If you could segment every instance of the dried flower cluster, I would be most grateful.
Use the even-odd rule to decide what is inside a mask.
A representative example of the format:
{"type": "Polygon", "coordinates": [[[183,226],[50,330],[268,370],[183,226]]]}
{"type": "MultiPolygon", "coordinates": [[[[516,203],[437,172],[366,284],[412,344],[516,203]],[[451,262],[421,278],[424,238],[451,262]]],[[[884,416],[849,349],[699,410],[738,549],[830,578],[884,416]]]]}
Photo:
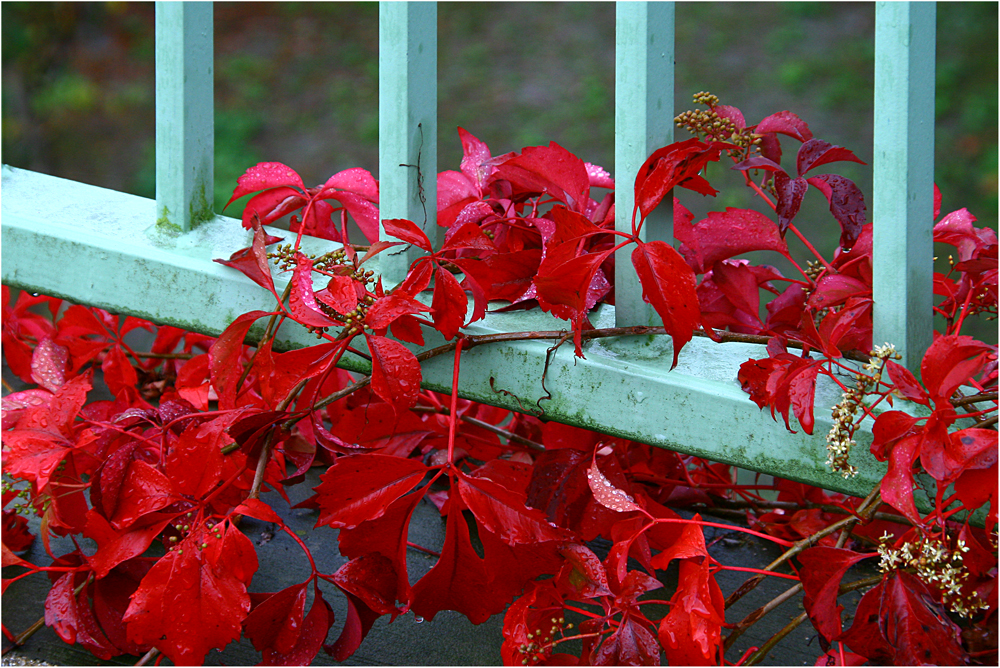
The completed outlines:
{"type": "Polygon", "coordinates": [[[988,607],[987,603],[981,599],[976,591],[966,596],[962,594],[962,587],[968,575],[963,562],[963,554],[969,551],[963,540],[957,540],[955,549],[951,551],[942,540],[931,538],[916,543],[906,542],[898,549],[894,549],[887,544],[891,536],[887,534],[882,536],[878,551],[881,558],[879,568],[881,572],[886,573],[903,568],[912,568],[921,580],[938,590],[942,597],[942,602],[952,611],[964,617],[970,617],[975,613],[988,607]]]}
{"type": "Polygon", "coordinates": [[[855,416],[867,392],[881,381],[881,368],[888,358],[900,359],[901,355],[896,352],[894,345],[887,343],[883,346],[878,346],[870,352],[871,358],[862,368],[872,375],[859,372],[855,376],[856,384],[854,388],[843,393],[841,401],[832,408],[833,425],[826,438],[828,454],[827,464],[833,471],[841,473],[845,479],[856,475],[858,469],[848,462],[850,452],[855,443],[853,436],[856,429],[855,416]]]}

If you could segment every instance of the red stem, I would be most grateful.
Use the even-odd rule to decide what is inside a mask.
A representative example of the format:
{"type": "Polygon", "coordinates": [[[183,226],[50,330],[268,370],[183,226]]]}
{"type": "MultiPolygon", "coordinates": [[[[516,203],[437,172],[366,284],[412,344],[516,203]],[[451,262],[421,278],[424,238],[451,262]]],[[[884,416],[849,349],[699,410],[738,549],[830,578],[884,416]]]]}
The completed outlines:
{"type": "Polygon", "coordinates": [[[458,421],[457,407],[458,393],[457,395],[460,366],[460,356],[463,343],[463,339],[459,338],[456,343],[453,373],[450,408],[448,442],[448,462],[454,466],[454,461],[453,457],[455,437],[458,421]]]}

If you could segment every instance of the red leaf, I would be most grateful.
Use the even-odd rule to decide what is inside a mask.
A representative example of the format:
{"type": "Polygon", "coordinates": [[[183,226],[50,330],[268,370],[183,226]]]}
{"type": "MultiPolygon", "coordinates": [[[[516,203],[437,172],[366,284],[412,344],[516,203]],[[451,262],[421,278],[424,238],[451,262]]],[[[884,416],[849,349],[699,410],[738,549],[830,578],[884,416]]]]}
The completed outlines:
{"type": "Polygon", "coordinates": [[[508,545],[527,544],[555,540],[566,540],[572,536],[568,532],[550,524],[542,512],[526,505],[526,496],[522,493],[513,491],[489,479],[473,477],[458,473],[458,489],[464,502],[482,527],[495,534],[508,545]]]}
{"type": "Polygon", "coordinates": [[[889,378],[896,387],[896,391],[909,400],[925,406],[930,406],[929,398],[924,390],[909,369],[896,363],[891,360],[886,360],[885,365],[885,369],[889,374],[889,378]]]}
{"type": "Polygon", "coordinates": [[[997,464],[984,469],[970,469],[963,472],[955,481],[955,494],[966,507],[972,509],[979,508],[988,502],[990,503],[990,510],[986,518],[985,526],[988,531],[993,531],[997,523],[998,492],[997,477],[997,464]]]}
{"type": "Polygon", "coordinates": [[[328,524],[337,528],[353,528],[366,521],[375,519],[383,515],[390,504],[420,484],[429,469],[418,460],[376,454],[363,454],[347,457],[342,457],[321,476],[321,484],[315,488],[320,509],[317,526],[328,524]]]}
{"type": "Polygon", "coordinates": [[[257,568],[257,560],[252,543],[229,523],[222,538],[218,539],[202,526],[194,527],[185,539],[153,565],[134,594],[123,619],[127,626],[128,637],[132,642],[153,644],[176,664],[199,665],[210,648],[221,648],[240,637],[241,625],[251,607],[246,587],[257,568]],[[208,543],[208,547],[201,549],[201,543],[208,543]]]}
{"type": "MultiPolygon", "coordinates": [[[[657,525],[657,528],[673,529],[676,537],[659,553],[652,558],[651,563],[654,568],[665,570],[673,559],[679,558],[683,559],[708,556],[707,548],[705,543],[704,532],[699,524],[691,523],[682,523],[680,531],[676,530],[677,523],[657,525]]],[[[664,531],[659,531],[653,536],[661,546],[664,541],[664,531]]],[[[701,515],[696,513],[692,519],[696,522],[701,521],[701,515]]]]}
{"type": "Polygon", "coordinates": [[[252,222],[254,233],[253,241],[251,247],[234,252],[228,260],[214,259],[218,263],[233,268],[241,272],[257,284],[267,289],[277,298],[266,250],[266,244],[280,242],[281,238],[267,236],[260,224],[259,218],[255,218],[252,222]]]}
{"type": "Polygon", "coordinates": [[[474,624],[481,624],[492,615],[502,611],[507,601],[496,597],[496,592],[489,588],[490,575],[486,570],[484,562],[473,549],[470,538],[468,525],[454,502],[447,517],[445,541],[438,562],[413,586],[411,610],[417,615],[430,620],[441,610],[454,610],[463,614],[474,624]]]}
{"type": "Polygon", "coordinates": [[[326,304],[342,315],[346,315],[354,311],[358,303],[358,298],[355,281],[347,276],[333,275],[329,282],[327,288],[314,293],[317,299],[326,304]]]}
{"type": "Polygon", "coordinates": [[[852,627],[841,637],[842,641],[871,662],[900,665],[965,665],[968,659],[961,645],[960,630],[934,601],[934,595],[925,584],[916,577],[904,571],[898,571],[864,595],[859,603],[852,627]]]}
{"type": "Polygon", "coordinates": [[[567,543],[560,547],[559,552],[567,560],[555,580],[560,591],[577,600],[613,595],[609,585],[607,573],[599,558],[587,546],[576,543],[567,543]]]}
{"type": "Polygon", "coordinates": [[[372,365],[371,386],[376,395],[391,406],[396,411],[409,409],[415,404],[420,391],[421,375],[420,365],[413,353],[400,343],[380,336],[371,335],[366,332],[365,337],[372,356],[372,365]]]}
{"type": "Polygon", "coordinates": [[[888,448],[904,437],[918,433],[912,428],[920,419],[900,411],[886,411],[876,417],[875,423],[872,428],[873,440],[870,451],[880,462],[888,461],[888,448]]]}
{"type": "Polygon", "coordinates": [[[830,205],[831,213],[841,226],[842,232],[840,239],[840,246],[845,252],[850,250],[858,239],[866,222],[866,208],[863,194],[853,181],[837,175],[828,174],[807,178],[808,183],[819,189],[826,197],[830,205]]]}
{"type": "Polygon", "coordinates": [[[491,159],[491,154],[487,145],[470,133],[459,126],[458,132],[463,148],[463,158],[460,164],[460,169],[481,191],[485,186],[486,179],[494,169],[488,164],[491,159]]]}
{"type": "Polygon", "coordinates": [[[179,494],[202,498],[215,488],[216,484],[221,481],[224,468],[224,457],[222,453],[222,447],[231,441],[224,431],[228,421],[224,416],[203,424],[194,423],[186,428],[165,457],[164,468],[165,472],[179,494]]]}
{"type": "Polygon", "coordinates": [[[414,299],[403,291],[398,290],[379,298],[368,308],[365,318],[365,324],[373,330],[384,330],[397,318],[431,310],[431,308],[414,299]]]}
{"type": "Polygon", "coordinates": [[[948,335],[939,337],[933,342],[925,354],[921,364],[921,378],[935,404],[944,405],[954,392],[976,374],[991,357],[995,358],[996,353],[994,348],[969,336],[948,335]]]}
{"type": "Polygon", "coordinates": [[[922,525],[922,521],[916,509],[913,497],[913,490],[914,484],[912,468],[918,454],[918,449],[922,437],[918,434],[906,437],[897,442],[889,454],[889,465],[887,473],[881,483],[881,494],[884,501],[898,510],[912,522],[917,525],[922,525]]]}
{"type": "Polygon", "coordinates": [[[46,597],[44,608],[45,623],[52,628],[63,641],[69,644],[76,644],[78,628],[80,623],[77,612],[77,602],[74,593],[75,573],[70,572],[61,576],[53,585],[46,597]]]}
{"type": "Polygon", "coordinates": [[[694,274],[677,252],[665,242],[657,240],[649,243],[638,241],[631,257],[643,290],[643,299],[651,304],[661,319],[673,342],[673,361],[671,369],[676,366],[680,351],[689,340],[700,321],[700,313],[694,274]]]}
{"type": "Polygon", "coordinates": [[[323,644],[334,621],[334,616],[332,608],[324,599],[318,586],[314,581],[314,597],[312,606],[302,625],[298,639],[294,646],[287,652],[282,652],[269,648],[264,648],[262,665],[276,665],[299,666],[311,665],[323,644]]]}
{"type": "Polygon", "coordinates": [[[781,172],[774,175],[774,183],[777,194],[776,213],[778,217],[778,228],[782,236],[798,212],[804,195],[808,188],[808,182],[801,177],[793,179],[781,172]]]}
{"type": "Polygon", "coordinates": [[[244,371],[240,362],[245,337],[250,329],[259,318],[273,314],[263,311],[251,311],[240,316],[230,324],[212,345],[209,351],[209,366],[212,383],[219,397],[219,408],[223,410],[234,408],[237,391],[236,384],[244,371]]]}
{"type": "Polygon", "coordinates": [[[483,251],[483,255],[496,251],[496,247],[491,239],[486,235],[478,224],[470,222],[462,225],[457,225],[450,229],[444,244],[439,252],[463,249],[474,249],[483,251]]]}
{"type": "Polygon", "coordinates": [[[251,640],[255,649],[260,652],[267,650],[280,653],[287,653],[293,648],[301,633],[305,607],[307,582],[303,582],[286,588],[270,596],[252,610],[244,622],[244,635],[251,640]]]}
{"type": "Polygon", "coordinates": [[[844,607],[837,604],[840,584],[846,571],[854,564],[875,554],[859,554],[849,550],[824,546],[816,546],[803,551],[798,557],[802,567],[799,572],[804,591],[804,606],[815,628],[830,642],[840,634],[842,629],[840,613],[844,607]]]}
{"type": "Polygon", "coordinates": [[[2,406],[2,430],[6,431],[16,425],[21,415],[31,408],[41,408],[47,406],[54,395],[46,390],[38,389],[32,389],[13,393],[3,397],[0,406],[2,406]]]}
{"type": "Polygon", "coordinates": [[[596,464],[596,450],[591,466],[587,473],[588,483],[595,499],[604,506],[616,512],[629,512],[641,509],[630,495],[623,490],[616,487],[607,479],[596,464]]]}
{"type": "Polygon", "coordinates": [[[410,220],[404,219],[387,219],[382,221],[382,225],[387,235],[391,236],[407,243],[415,245],[428,253],[432,251],[431,244],[426,234],[420,227],[410,220]]]}
{"type": "Polygon", "coordinates": [[[277,513],[268,505],[258,499],[248,498],[233,510],[234,514],[244,515],[250,517],[266,522],[274,523],[279,525],[283,525],[283,521],[277,513]]]}
{"type": "Polygon", "coordinates": [[[597,651],[592,657],[592,665],[604,665],[625,666],[644,665],[648,666],[659,665],[660,659],[660,648],[656,638],[642,623],[633,619],[632,615],[626,614],[613,634],[605,640],[597,651]]]}
{"type": "Polygon", "coordinates": [[[520,155],[516,155],[498,165],[488,182],[503,179],[509,181],[519,194],[547,194],[566,204],[570,208],[577,211],[582,211],[588,201],[590,188],[589,179],[584,162],[561,146],[554,142],[550,142],[549,146],[525,147],[520,155]]]}
{"type": "Polygon", "coordinates": [[[283,164],[275,162],[265,162],[256,165],[248,169],[237,181],[237,185],[232,196],[223,209],[235,200],[248,194],[281,186],[293,186],[305,191],[301,177],[289,167],[283,164]]]}
{"type": "Polygon", "coordinates": [[[173,503],[177,498],[170,480],[162,473],[151,465],[139,460],[133,460],[129,466],[118,494],[118,502],[113,516],[109,518],[116,529],[122,530],[132,525],[142,516],[161,509],[173,503]]]}
{"type": "Polygon", "coordinates": [[[158,517],[155,521],[143,526],[118,533],[104,517],[91,508],[86,514],[87,520],[83,533],[87,537],[96,541],[99,547],[96,553],[88,559],[98,580],[107,576],[110,571],[121,563],[140,555],[148,549],[152,542],[172,519],[172,515],[158,517]]]}
{"type": "Polygon", "coordinates": [[[754,129],[757,134],[762,134],[775,132],[790,136],[802,142],[812,139],[812,134],[807,124],[795,114],[789,111],[781,111],[770,115],[761,120],[754,129]]]}
{"type": "Polygon", "coordinates": [[[438,266],[435,272],[435,284],[432,303],[433,313],[433,320],[436,327],[446,339],[454,338],[464,323],[468,307],[468,301],[464,291],[455,277],[448,271],[438,266]]]}
{"type": "Polygon", "coordinates": [[[412,602],[412,591],[409,583],[406,557],[408,528],[412,515],[416,507],[422,500],[426,491],[426,487],[415,493],[399,497],[394,501],[385,505],[383,512],[374,519],[363,522],[353,529],[343,528],[339,530],[338,539],[341,554],[351,558],[358,558],[377,553],[389,558],[397,575],[396,592],[396,599],[405,602],[412,602]]]}
{"type": "Polygon", "coordinates": [[[295,258],[297,263],[292,276],[292,287],[289,297],[289,306],[292,316],[297,322],[310,327],[324,327],[335,326],[340,324],[328,316],[321,310],[315,298],[312,283],[312,272],[313,264],[311,259],[301,253],[296,253],[295,258]]]}
{"type": "Polygon", "coordinates": [[[396,616],[397,576],[391,560],[380,554],[370,554],[347,562],[331,578],[346,595],[348,600],[348,616],[343,631],[332,647],[326,650],[338,661],[344,661],[352,656],[368,633],[376,619],[385,614],[396,616]]]}
{"type": "Polygon", "coordinates": [[[724,622],[724,602],[720,588],[709,571],[709,559],[702,559],[700,565],[694,560],[686,559],[681,562],[678,588],[671,600],[671,611],[660,622],[658,635],[669,665],[718,665],[721,645],[721,627],[724,622]]]}
{"type": "Polygon", "coordinates": [[[66,347],[57,344],[50,338],[46,338],[37,345],[33,353],[31,363],[31,374],[32,380],[42,387],[54,393],[65,383],[69,351],[66,347]]]}
{"type": "Polygon", "coordinates": [[[848,149],[830,144],[818,139],[811,139],[802,144],[797,155],[797,169],[800,176],[820,165],[838,161],[851,161],[866,165],[848,149]]]}
{"type": "Polygon", "coordinates": [[[717,142],[707,144],[695,138],[681,141],[654,151],[638,171],[635,183],[635,194],[636,206],[644,220],[674,186],[680,186],[690,189],[705,195],[713,195],[717,193],[699,173],[709,161],[718,161],[722,150],[730,145],[717,142]]]}
{"type": "Polygon", "coordinates": [[[808,299],[809,306],[816,309],[828,308],[842,304],[852,297],[870,297],[872,292],[872,285],[844,274],[835,273],[823,276],[818,282],[814,291],[808,299]]]}

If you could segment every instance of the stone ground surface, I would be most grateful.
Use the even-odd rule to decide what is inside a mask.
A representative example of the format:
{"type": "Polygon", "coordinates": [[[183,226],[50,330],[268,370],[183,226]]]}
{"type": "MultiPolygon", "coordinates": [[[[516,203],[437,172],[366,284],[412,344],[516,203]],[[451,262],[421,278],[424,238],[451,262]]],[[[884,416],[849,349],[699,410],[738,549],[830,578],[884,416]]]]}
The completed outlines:
{"type": "MultiPolygon", "coordinates": [[[[419,621],[410,613],[390,622],[386,616],[379,619],[355,655],[343,663],[350,665],[500,665],[503,615],[496,615],[477,627],[457,612],[443,611],[432,620],[419,621]]],[[[245,517],[241,527],[256,546],[260,567],[249,589],[256,592],[273,592],[305,580],[310,573],[307,559],[292,538],[266,523],[245,517]]],[[[305,483],[287,489],[291,505],[270,491],[263,497],[310,548],[320,572],[332,573],[347,561],[337,550],[336,532],[326,527],[313,531],[318,511],[290,507],[310,496],[323,470],[315,467],[308,475],[305,483]]],[[[134,665],[140,657],[124,656],[101,662],[80,647],[64,644],[51,628],[43,627],[22,646],[4,654],[2,665],[134,665]]],[[[724,565],[761,568],[780,554],[779,547],[752,536],[705,526],[705,538],[714,557],[724,565]]],[[[16,636],[42,617],[49,581],[40,574],[12,583],[2,597],[2,623],[16,636]]],[[[751,646],[759,646],[802,612],[801,596],[793,597],[749,629],[725,655],[734,662],[751,646]]],[[[765,660],[764,665],[812,665],[823,652],[808,621],[787,636],[765,660]]],[[[446,525],[434,507],[426,501],[417,508],[410,528],[409,541],[432,549],[441,549],[446,525]]],[[[726,620],[733,624],[793,585],[791,581],[771,577],[727,611],[726,620]]],[[[256,665],[262,660],[249,641],[244,640],[208,654],[204,665],[256,665]]],[[[335,622],[328,640],[331,644],[339,634],[347,614],[345,598],[336,588],[324,583],[324,597],[334,608],[335,622]]],[[[428,572],[436,559],[412,548],[407,556],[411,582],[428,572]]],[[[715,576],[726,597],[747,579],[748,573],[725,571],[715,576]]],[[[656,599],[669,599],[676,585],[676,567],[658,574],[665,587],[652,593],[656,599]]],[[[50,562],[39,539],[21,557],[42,566],[50,562]]],[[[71,540],[53,537],[52,548],[56,555],[74,550],[71,540]]],[[[848,611],[852,610],[860,594],[853,593],[840,599],[848,611]]],[[[333,658],[321,651],[314,661],[315,665],[335,665],[333,658]]],[[[24,388],[4,364],[3,377],[17,389],[24,388]]],[[[591,546],[602,559],[610,545],[599,541],[591,546]]],[[[869,575],[863,562],[845,580],[869,575]]],[[[31,518],[31,533],[38,534],[39,518],[31,518]]],[[[11,568],[2,571],[5,578],[13,577],[19,570],[11,568]]],[[[5,636],[2,646],[6,652],[11,643],[5,636]]],[[[85,550],[92,547],[87,539],[81,539],[85,550]]],[[[647,610],[654,619],[664,613],[647,610]]],[[[705,520],[729,521],[705,516],[705,520]]],[[[94,390],[89,399],[99,399],[94,390]]]]}

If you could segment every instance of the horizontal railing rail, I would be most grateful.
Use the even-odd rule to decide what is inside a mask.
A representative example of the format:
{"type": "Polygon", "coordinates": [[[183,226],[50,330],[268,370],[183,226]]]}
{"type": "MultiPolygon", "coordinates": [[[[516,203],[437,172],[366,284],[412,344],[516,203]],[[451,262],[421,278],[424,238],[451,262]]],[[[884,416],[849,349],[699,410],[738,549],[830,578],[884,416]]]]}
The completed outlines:
{"type": "MultiPolygon", "coordinates": [[[[271,308],[270,295],[235,271],[213,262],[250,243],[239,223],[211,211],[213,136],[212,4],[158,2],[156,8],[156,201],[4,166],[3,171],[2,229],[2,279],[5,284],[217,336],[243,311],[271,308]]],[[[861,437],[852,458],[860,473],[848,481],[826,469],[823,435],[830,427],[829,409],[840,397],[832,382],[817,388],[816,436],[792,433],[766,415],[742,392],[735,377],[740,362],[762,354],[762,346],[691,341],[672,372],[667,337],[630,337],[588,342],[585,360],[577,360],[565,347],[552,354],[542,382],[549,341],[516,341],[479,346],[464,355],[458,392],[464,397],[516,410],[544,410],[544,417],[851,494],[867,494],[886,472],[861,437]]],[[[893,341],[914,370],[931,340],[932,212],[934,52],[935,4],[883,2],[876,5],[873,177],[875,342],[893,341]]],[[[408,218],[434,232],[435,178],[418,179],[417,163],[425,176],[437,174],[437,3],[382,3],[379,14],[380,213],[383,218],[408,218]]],[[[620,2],[617,7],[615,125],[616,209],[631,212],[634,176],[649,153],[673,140],[674,3],[620,2]]],[[[601,306],[590,318],[597,327],[655,324],[627,258],[617,261],[616,306],[601,306]]],[[[543,313],[495,313],[465,329],[471,335],[566,329],[566,323],[543,313]]],[[[450,392],[450,357],[424,363],[425,387],[450,392]]],[[[385,282],[400,281],[418,248],[382,258],[380,269],[385,282]]],[[[669,206],[643,228],[647,238],[673,239],[669,206]]],[[[288,349],[312,344],[316,339],[302,328],[283,329],[276,347],[288,349]]],[[[307,252],[333,249],[333,243],[306,238],[307,252]]],[[[358,357],[347,366],[362,373],[370,367],[358,357]]],[[[444,343],[431,332],[426,349],[444,343]]]]}

